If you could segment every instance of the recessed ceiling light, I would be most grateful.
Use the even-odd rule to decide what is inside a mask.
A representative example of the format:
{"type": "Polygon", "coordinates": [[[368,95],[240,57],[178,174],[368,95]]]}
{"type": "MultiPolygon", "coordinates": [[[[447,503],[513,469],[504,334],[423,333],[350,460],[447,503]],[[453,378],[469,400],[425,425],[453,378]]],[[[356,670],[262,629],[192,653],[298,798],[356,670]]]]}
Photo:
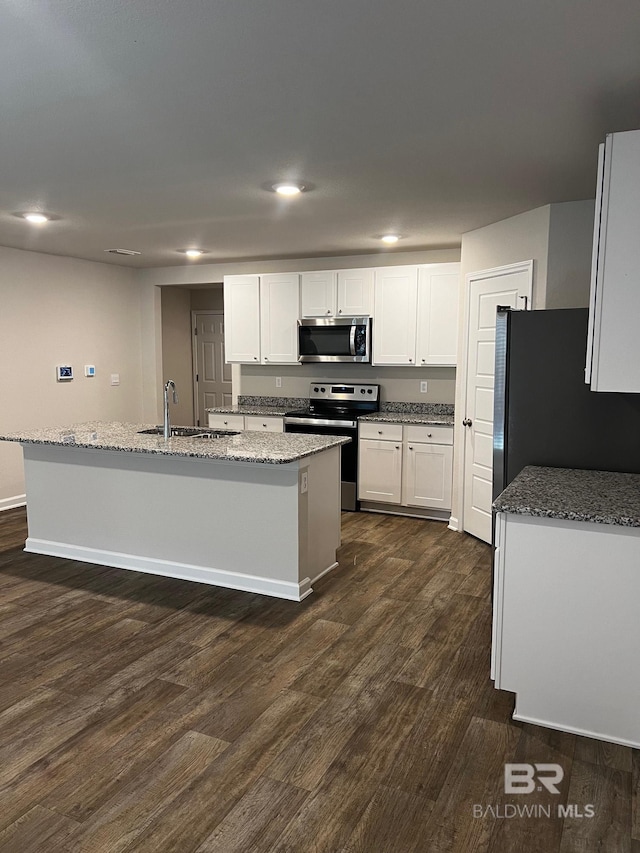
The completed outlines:
{"type": "Polygon", "coordinates": [[[300,194],[306,187],[302,184],[287,182],[274,184],[272,188],[275,192],[283,196],[291,197],[300,194]]]}
{"type": "Polygon", "coordinates": [[[195,259],[208,252],[205,250],[194,248],[190,248],[188,249],[183,249],[177,250],[184,254],[191,259],[195,259]]]}
{"type": "Polygon", "coordinates": [[[49,216],[43,213],[39,212],[29,212],[21,214],[24,219],[34,224],[42,224],[47,222],[51,219],[49,216]]]}
{"type": "Polygon", "coordinates": [[[381,237],[381,241],[387,244],[393,244],[397,243],[401,239],[400,235],[392,234],[386,234],[381,237]]]}

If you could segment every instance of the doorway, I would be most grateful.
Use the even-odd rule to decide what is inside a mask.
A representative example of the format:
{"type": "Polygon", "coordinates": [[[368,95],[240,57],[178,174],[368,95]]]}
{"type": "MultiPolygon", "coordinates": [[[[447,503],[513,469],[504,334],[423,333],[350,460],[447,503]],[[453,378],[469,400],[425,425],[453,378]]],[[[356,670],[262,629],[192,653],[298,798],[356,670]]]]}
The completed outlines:
{"type": "Polygon", "coordinates": [[[533,273],[533,260],[467,274],[466,289],[468,296],[466,378],[466,401],[464,415],[463,530],[486,542],[491,543],[492,517],[493,443],[495,348],[496,309],[498,305],[507,305],[514,309],[529,309],[531,304],[533,273]]]}

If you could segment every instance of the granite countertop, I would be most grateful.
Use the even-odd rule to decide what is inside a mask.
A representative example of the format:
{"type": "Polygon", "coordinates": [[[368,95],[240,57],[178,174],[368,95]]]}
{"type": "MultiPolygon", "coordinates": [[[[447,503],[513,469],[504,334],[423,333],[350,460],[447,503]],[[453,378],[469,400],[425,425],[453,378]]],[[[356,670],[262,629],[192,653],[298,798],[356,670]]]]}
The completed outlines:
{"type": "Polygon", "coordinates": [[[628,527],[640,527],[640,474],[623,473],[527,466],[498,497],[493,505],[497,511],[541,517],[606,524],[628,527]]]}
{"type": "Polygon", "coordinates": [[[367,422],[392,423],[422,425],[430,425],[453,426],[454,422],[454,416],[442,414],[441,415],[415,412],[392,412],[383,411],[375,413],[361,416],[357,420],[367,422]]]}
{"type": "Polygon", "coordinates": [[[198,439],[186,437],[176,437],[165,441],[162,436],[138,434],[140,430],[151,428],[156,425],[142,424],[90,422],[70,426],[20,431],[0,435],[0,440],[12,441],[28,444],[36,444],[161,455],[179,457],[189,457],[213,460],[249,462],[275,464],[286,464],[349,442],[350,438],[339,436],[321,436],[317,435],[244,431],[237,434],[213,439],[198,439]]]}
{"type": "Polygon", "coordinates": [[[307,398],[257,396],[239,395],[238,404],[220,407],[208,408],[204,411],[213,413],[272,416],[283,417],[287,412],[307,408],[309,402],[307,398]]]}
{"type": "Polygon", "coordinates": [[[273,416],[284,417],[285,413],[291,410],[290,406],[286,408],[273,406],[247,405],[230,405],[228,406],[215,407],[205,409],[206,412],[221,414],[258,415],[259,416],[273,416]]]}

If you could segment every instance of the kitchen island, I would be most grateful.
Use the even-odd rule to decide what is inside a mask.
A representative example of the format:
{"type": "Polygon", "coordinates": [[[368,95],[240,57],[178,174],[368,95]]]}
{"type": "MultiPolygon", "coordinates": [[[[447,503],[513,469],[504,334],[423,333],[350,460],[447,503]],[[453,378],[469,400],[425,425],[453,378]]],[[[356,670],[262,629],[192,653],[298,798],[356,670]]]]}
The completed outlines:
{"type": "Polygon", "coordinates": [[[640,475],[531,466],[524,469],[494,502],[496,513],[492,671],[496,687],[516,693],[514,719],[629,746],[640,748],[640,664],[638,660],[640,637],[640,475]]]}
{"type": "Polygon", "coordinates": [[[23,431],[0,436],[0,440],[17,441],[23,446],[29,533],[25,551],[189,580],[300,601],[312,592],[312,583],[337,565],[336,551],[340,543],[340,446],[349,438],[248,432],[222,434],[216,437],[173,437],[165,441],[162,435],[140,434],[152,425],[91,422],[60,428],[23,431]]]}

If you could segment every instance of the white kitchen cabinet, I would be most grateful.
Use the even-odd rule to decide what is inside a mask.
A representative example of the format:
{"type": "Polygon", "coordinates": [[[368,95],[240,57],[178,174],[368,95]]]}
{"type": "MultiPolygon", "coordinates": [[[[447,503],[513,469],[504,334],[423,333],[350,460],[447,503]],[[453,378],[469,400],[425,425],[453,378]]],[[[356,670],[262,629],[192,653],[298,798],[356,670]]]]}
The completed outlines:
{"type": "Polygon", "coordinates": [[[333,271],[301,273],[301,316],[305,318],[311,318],[334,317],[337,311],[337,273],[333,271]]]}
{"type": "Polygon", "coordinates": [[[413,507],[436,511],[438,519],[451,509],[453,469],[453,428],[448,426],[408,425],[385,422],[361,422],[359,429],[359,500],[400,505],[409,509],[413,507]]]}
{"type": "Polygon", "coordinates": [[[220,413],[208,412],[208,428],[231,430],[244,430],[245,428],[244,416],[242,415],[220,413]]]}
{"type": "Polygon", "coordinates": [[[416,356],[416,317],[418,270],[417,266],[402,266],[375,269],[374,293],[373,365],[414,365],[416,356]]]}
{"type": "Polygon", "coordinates": [[[225,359],[227,363],[260,363],[260,280],[258,275],[235,275],[224,277],[225,359]]]}
{"type": "Polygon", "coordinates": [[[638,318],[640,314],[640,241],[637,236],[640,219],[640,130],[609,134],[600,149],[595,215],[587,360],[585,376],[593,391],[640,393],[640,336],[638,332],[638,318]]]}
{"type": "Polygon", "coordinates": [[[281,417],[257,415],[244,415],[244,426],[245,430],[265,432],[284,432],[284,419],[281,417]]]}
{"type": "Polygon", "coordinates": [[[496,516],[492,650],[492,674],[496,688],[516,693],[513,719],[633,747],[640,748],[640,689],[638,675],[637,650],[640,645],[640,622],[637,611],[640,598],[640,532],[638,528],[497,512],[496,516]]]}
{"type": "Polygon", "coordinates": [[[208,428],[232,430],[246,430],[268,432],[284,432],[284,418],[275,416],[249,415],[208,412],[208,428]]]}
{"type": "Polygon", "coordinates": [[[352,270],[310,272],[301,274],[301,316],[305,318],[340,317],[365,317],[371,315],[373,300],[373,289],[374,269],[356,269],[352,270]]]}
{"type": "Polygon", "coordinates": [[[455,366],[457,361],[459,289],[460,281],[460,264],[449,263],[420,267],[418,275],[417,327],[416,362],[418,366],[455,366]]]}
{"type": "Polygon", "coordinates": [[[383,502],[389,504],[400,504],[401,498],[402,458],[402,446],[399,441],[360,439],[359,448],[358,496],[360,500],[367,500],[383,502]]]}
{"type": "Polygon", "coordinates": [[[373,307],[374,269],[354,269],[352,270],[342,270],[337,272],[337,312],[339,316],[350,317],[366,317],[371,315],[373,307]]]}
{"type": "Polygon", "coordinates": [[[272,274],[260,276],[260,324],[261,358],[262,363],[275,364],[298,363],[297,323],[299,315],[300,276],[296,273],[272,274]]]}

